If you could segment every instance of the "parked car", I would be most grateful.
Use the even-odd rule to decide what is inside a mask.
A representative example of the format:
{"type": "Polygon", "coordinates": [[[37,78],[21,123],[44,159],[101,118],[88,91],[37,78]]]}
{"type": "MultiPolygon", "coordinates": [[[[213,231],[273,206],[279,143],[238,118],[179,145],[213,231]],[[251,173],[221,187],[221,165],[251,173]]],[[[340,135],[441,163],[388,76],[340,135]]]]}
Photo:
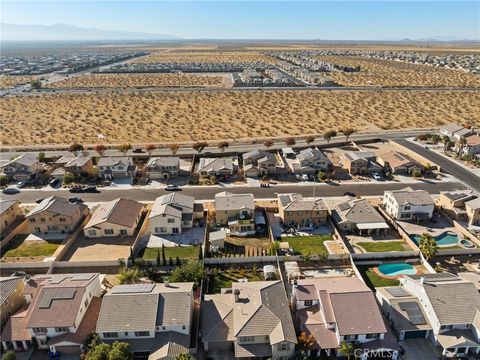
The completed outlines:
{"type": "Polygon", "coordinates": [[[20,190],[18,188],[8,187],[2,190],[4,191],[1,191],[5,194],[15,194],[20,193],[20,190]]]}
{"type": "Polygon", "coordinates": [[[134,153],[144,153],[144,150],[140,148],[136,148],[131,151],[134,153]]]}
{"type": "Polygon", "coordinates": [[[71,203],[82,203],[84,202],[81,198],[77,197],[71,197],[67,200],[71,203]]]}
{"type": "Polygon", "coordinates": [[[34,201],[38,204],[41,203],[44,199],[45,198],[39,198],[34,201]]]}
{"type": "Polygon", "coordinates": [[[25,187],[27,186],[27,182],[23,181],[21,181],[17,183],[17,187],[20,189],[25,187]]]}
{"type": "Polygon", "coordinates": [[[309,176],[307,174],[303,174],[302,176],[302,180],[304,181],[308,181],[309,180],[309,176]]]}
{"type": "Polygon", "coordinates": [[[352,192],[346,192],[342,195],[347,196],[357,197],[356,196],[356,194],[352,192]]]}
{"type": "Polygon", "coordinates": [[[178,186],[174,185],[167,185],[165,188],[166,191],[178,191],[181,189],[178,186]]]}
{"type": "Polygon", "coordinates": [[[373,172],[372,175],[373,178],[378,181],[382,180],[382,176],[377,172],[373,172]]]}
{"type": "Polygon", "coordinates": [[[97,188],[96,186],[88,186],[82,190],[84,191],[82,192],[89,193],[98,193],[100,192],[97,188]]]}
{"type": "Polygon", "coordinates": [[[295,176],[298,181],[301,181],[302,180],[302,176],[298,174],[295,175],[295,176]]]}
{"type": "Polygon", "coordinates": [[[49,184],[51,187],[55,187],[59,184],[60,180],[58,179],[52,179],[49,184]]]}
{"type": "Polygon", "coordinates": [[[74,193],[83,193],[84,191],[84,189],[80,187],[73,187],[69,189],[69,192],[74,193]]]}

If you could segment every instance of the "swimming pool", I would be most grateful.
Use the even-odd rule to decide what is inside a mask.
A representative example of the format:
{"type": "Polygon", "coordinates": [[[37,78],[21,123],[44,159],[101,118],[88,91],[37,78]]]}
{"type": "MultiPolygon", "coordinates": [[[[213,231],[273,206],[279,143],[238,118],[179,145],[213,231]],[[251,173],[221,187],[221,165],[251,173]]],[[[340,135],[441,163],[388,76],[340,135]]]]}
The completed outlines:
{"type": "MultiPolygon", "coordinates": [[[[453,246],[458,244],[460,239],[459,239],[458,235],[452,232],[445,232],[441,234],[433,237],[436,241],[437,245],[441,247],[453,246]]],[[[421,235],[413,235],[413,240],[418,246],[420,242],[421,235]]]]}
{"type": "Polygon", "coordinates": [[[408,275],[412,275],[416,274],[417,270],[412,265],[405,263],[392,263],[388,264],[383,264],[378,266],[378,271],[385,275],[389,276],[408,275]]]}

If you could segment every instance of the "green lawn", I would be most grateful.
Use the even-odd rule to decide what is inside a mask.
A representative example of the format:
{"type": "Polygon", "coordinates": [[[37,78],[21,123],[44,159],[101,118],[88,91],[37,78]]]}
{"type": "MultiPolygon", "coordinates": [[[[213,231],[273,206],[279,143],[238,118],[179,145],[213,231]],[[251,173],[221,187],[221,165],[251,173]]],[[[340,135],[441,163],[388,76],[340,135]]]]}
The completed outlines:
{"type": "Polygon", "coordinates": [[[378,276],[373,270],[372,268],[369,268],[365,273],[370,283],[375,287],[377,287],[398,286],[400,284],[399,280],[393,279],[389,279],[378,276]]]}
{"type": "MultiPolygon", "coordinates": [[[[243,278],[247,278],[249,282],[254,281],[263,281],[261,269],[254,270],[250,269],[230,269],[228,270],[218,270],[218,273],[213,278],[213,288],[212,293],[220,293],[221,288],[231,288],[233,282],[235,282],[239,279],[243,278]]],[[[210,290],[212,287],[210,284],[210,290]]]]}
{"type": "Polygon", "coordinates": [[[403,241],[390,241],[388,242],[377,241],[373,242],[360,242],[355,244],[361,247],[366,251],[369,252],[379,252],[400,251],[404,251],[408,250],[408,249],[403,241]]]}
{"type": "Polygon", "coordinates": [[[12,240],[5,250],[2,250],[2,257],[23,257],[46,256],[51,256],[57,249],[61,244],[57,242],[52,242],[41,240],[36,240],[24,241],[28,235],[17,235],[12,240]]]}
{"type": "Polygon", "coordinates": [[[324,241],[333,240],[333,237],[330,235],[316,235],[312,236],[308,236],[302,237],[303,236],[293,237],[288,237],[282,238],[282,241],[288,242],[290,247],[294,250],[295,254],[302,255],[328,255],[328,252],[324,244],[323,245],[324,241]]]}
{"type": "MultiPolygon", "coordinates": [[[[178,257],[181,259],[198,259],[199,251],[199,246],[183,246],[181,247],[165,247],[165,256],[167,260],[171,257],[174,261],[178,257]]],[[[162,248],[145,248],[144,252],[142,256],[145,259],[157,259],[157,252],[159,252],[162,259],[162,248]]]]}

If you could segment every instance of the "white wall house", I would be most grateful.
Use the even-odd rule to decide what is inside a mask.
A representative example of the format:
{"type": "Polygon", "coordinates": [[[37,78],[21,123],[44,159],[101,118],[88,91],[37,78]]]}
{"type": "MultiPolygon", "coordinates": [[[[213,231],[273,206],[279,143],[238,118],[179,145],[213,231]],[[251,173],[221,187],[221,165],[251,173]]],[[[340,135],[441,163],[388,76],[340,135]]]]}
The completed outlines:
{"type": "Polygon", "coordinates": [[[415,190],[408,188],[403,190],[389,191],[384,191],[383,201],[383,205],[385,209],[391,216],[397,220],[405,221],[414,220],[422,220],[431,219],[435,208],[435,204],[433,199],[427,191],[421,190],[415,190]]]}

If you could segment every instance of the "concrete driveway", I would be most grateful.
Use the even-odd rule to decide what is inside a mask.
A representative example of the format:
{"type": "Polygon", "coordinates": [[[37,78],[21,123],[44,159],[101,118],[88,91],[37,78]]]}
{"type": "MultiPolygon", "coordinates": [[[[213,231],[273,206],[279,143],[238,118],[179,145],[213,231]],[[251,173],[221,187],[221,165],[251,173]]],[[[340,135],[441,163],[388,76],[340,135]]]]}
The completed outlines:
{"type": "Polygon", "coordinates": [[[440,349],[436,348],[429,339],[407,339],[398,343],[405,349],[405,353],[403,356],[403,360],[438,360],[441,355],[440,349]]]}

